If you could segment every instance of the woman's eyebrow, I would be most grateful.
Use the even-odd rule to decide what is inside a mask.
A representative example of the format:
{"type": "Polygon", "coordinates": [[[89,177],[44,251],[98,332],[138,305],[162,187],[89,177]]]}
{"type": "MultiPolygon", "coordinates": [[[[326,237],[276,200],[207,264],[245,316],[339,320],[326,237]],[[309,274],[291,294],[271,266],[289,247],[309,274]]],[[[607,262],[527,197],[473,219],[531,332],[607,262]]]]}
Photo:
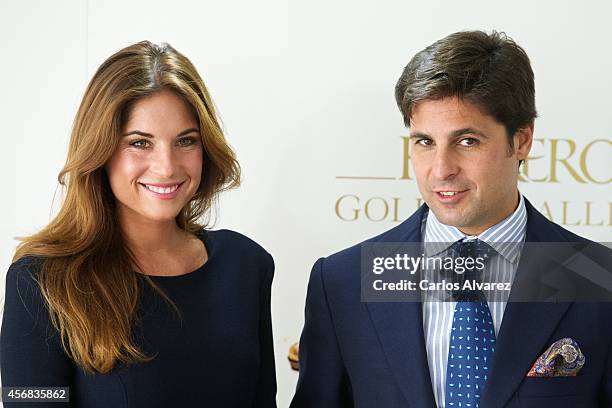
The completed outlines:
{"type": "Polygon", "coordinates": [[[153,135],[149,133],[143,132],[138,130],[135,130],[131,131],[122,135],[123,137],[131,135],[138,135],[150,138],[153,138],[153,135]]]}
{"type": "Polygon", "coordinates": [[[177,136],[178,137],[194,132],[198,132],[199,134],[199,129],[195,128],[188,128],[190,129],[186,129],[179,133],[177,136]]]}
{"type": "MultiPolygon", "coordinates": [[[[135,134],[138,135],[150,138],[154,137],[152,134],[138,130],[133,130],[129,132],[122,135],[123,137],[135,134]]],[[[191,128],[183,130],[175,137],[179,137],[193,132],[199,132],[199,129],[195,128],[191,128]]]]}

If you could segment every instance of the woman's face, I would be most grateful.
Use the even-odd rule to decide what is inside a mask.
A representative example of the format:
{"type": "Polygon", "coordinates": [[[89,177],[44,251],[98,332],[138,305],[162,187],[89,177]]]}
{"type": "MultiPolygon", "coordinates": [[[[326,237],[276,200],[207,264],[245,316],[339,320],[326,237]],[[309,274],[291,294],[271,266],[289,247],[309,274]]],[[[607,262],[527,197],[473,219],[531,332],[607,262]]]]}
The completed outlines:
{"type": "Polygon", "coordinates": [[[172,91],[162,90],[135,102],[129,114],[127,122],[122,130],[119,145],[105,167],[109,178],[111,188],[116,200],[120,218],[133,220],[162,222],[173,221],[180,211],[196,192],[200,183],[203,166],[203,150],[199,130],[198,121],[185,101],[172,91]]]}

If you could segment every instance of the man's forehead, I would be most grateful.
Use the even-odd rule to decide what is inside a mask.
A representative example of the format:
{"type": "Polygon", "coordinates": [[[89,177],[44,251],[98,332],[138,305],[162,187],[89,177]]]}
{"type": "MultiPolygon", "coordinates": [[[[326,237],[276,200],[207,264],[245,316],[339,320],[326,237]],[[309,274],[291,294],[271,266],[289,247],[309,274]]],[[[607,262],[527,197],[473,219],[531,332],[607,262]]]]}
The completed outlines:
{"type": "Polygon", "coordinates": [[[409,127],[411,135],[420,133],[422,134],[437,133],[443,131],[446,133],[467,133],[460,131],[468,129],[485,134],[486,128],[496,124],[503,127],[494,118],[487,114],[470,102],[456,97],[448,97],[440,99],[422,101],[414,105],[411,114],[409,127]]]}

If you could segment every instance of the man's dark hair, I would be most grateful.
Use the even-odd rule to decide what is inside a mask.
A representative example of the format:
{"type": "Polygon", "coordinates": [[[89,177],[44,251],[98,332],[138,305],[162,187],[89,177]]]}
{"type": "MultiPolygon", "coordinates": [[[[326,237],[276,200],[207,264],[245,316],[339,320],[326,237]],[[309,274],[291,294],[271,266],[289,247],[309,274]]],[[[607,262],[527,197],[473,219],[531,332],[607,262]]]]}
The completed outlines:
{"type": "Polygon", "coordinates": [[[530,124],[536,118],[534,79],[528,56],[523,49],[503,33],[493,31],[490,35],[482,31],[465,31],[451,34],[429,46],[415,55],[404,69],[395,89],[396,101],[403,115],[405,125],[409,127],[413,107],[419,102],[455,96],[473,104],[505,126],[511,148],[513,144],[513,135],[517,130],[530,124]]]}

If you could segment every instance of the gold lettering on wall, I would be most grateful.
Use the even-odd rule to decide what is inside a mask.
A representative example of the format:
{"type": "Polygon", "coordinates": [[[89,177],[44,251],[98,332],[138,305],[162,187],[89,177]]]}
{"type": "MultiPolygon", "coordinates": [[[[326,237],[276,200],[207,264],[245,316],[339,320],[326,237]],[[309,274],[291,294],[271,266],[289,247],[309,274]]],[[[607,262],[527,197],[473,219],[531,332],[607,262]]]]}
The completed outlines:
{"type": "Polygon", "coordinates": [[[336,201],[335,210],[337,216],[344,221],[354,221],[358,219],[359,217],[359,210],[357,209],[352,209],[353,213],[352,217],[348,218],[343,216],[340,211],[340,207],[343,202],[348,198],[351,198],[355,200],[357,205],[359,204],[359,197],[355,195],[343,195],[336,201]]]}
{"type": "Polygon", "coordinates": [[[550,178],[548,181],[552,183],[558,183],[559,181],[557,177],[557,162],[563,164],[572,177],[577,181],[581,183],[586,183],[580,176],[572,167],[568,161],[568,160],[574,153],[576,148],[576,144],[573,140],[567,139],[550,139],[551,145],[550,173],[550,178]],[[558,158],[558,143],[561,141],[566,142],[570,149],[570,150],[566,157],[562,158],[558,158]]]}
{"type": "Polygon", "coordinates": [[[364,211],[365,215],[368,220],[377,222],[382,221],[386,219],[389,212],[389,206],[386,200],[380,197],[372,197],[367,200],[365,204],[364,211]],[[383,210],[382,216],[378,217],[373,216],[371,208],[372,203],[381,203],[383,210]]]}
{"type": "Polygon", "coordinates": [[[598,139],[593,141],[586,145],[582,152],[580,156],[580,167],[585,177],[586,178],[593,183],[598,184],[606,184],[612,182],[612,176],[606,180],[597,180],[591,176],[591,174],[588,169],[587,164],[588,163],[587,158],[588,153],[594,144],[599,143],[607,143],[608,147],[612,147],[612,140],[598,139]]]}
{"type": "Polygon", "coordinates": [[[585,201],[586,207],[586,220],[585,225],[588,226],[603,226],[603,220],[598,223],[595,224],[591,223],[591,208],[592,202],[588,201],[586,203],[585,201]]]}
{"type": "Polygon", "coordinates": [[[399,220],[398,216],[398,212],[399,202],[400,198],[396,197],[392,197],[393,203],[393,215],[394,213],[393,220],[391,221],[398,222],[399,220]]]}
{"type": "Polygon", "coordinates": [[[562,222],[560,222],[564,225],[573,226],[577,226],[581,225],[581,221],[579,219],[577,222],[573,223],[569,222],[568,219],[567,209],[568,207],[568,201],[562,201],[562,222]]]}
{"type": "MultiPolygon", "coordinates": [[[[335,203],[335,211],[337,218],[343,221],[350,222],[361,220],[375,222],[401,222],[407,218],[424,203],[422,197],[396,197],[364,196],[356,194],[346,194],[339,196],[335,203]]],[[[612,202],[607,203],[608,213],[606,215],[606,204],[589,201],[578,202],[574,201],[561,200],[555,201],[532,202],[547,219],[565,226],[584,226],[595,227],[612,226],[612,202]]]]}
{"type": "Polygon", "coordinates": [[[412,180],[409,173],[410,169],[410,141],[408,136],[402,136],[403,142],[403,156],[402,175],[401,179],[405,179],[412,180]]]}
{"type": "MultiPolygon", "coordinates": [[[[402,222],[425,203],[421,197],[394,197],[364,196],[356,193],[340,195],[336,201],[335,206],[336,215],[341,221],[351,222],[360,220],[364,221],[379,222],[385,221],[392,222],[402,222]]],[[[540,203],[532,202],[545,217],[552,221],[568,227],[582,226],[589,227],[595,227],[612,226],[612,202],[607,203],[608,214],[606,214],[606,204],[587,201],[578,202],[574,201],[561,200],[559,201],[544,201],[540,203]]]]}
{"type": "Polygon", "coordinates": [[[533,152],[535,144],[541,144],[543,149],[545,140],[543,139],[533,139],[532,149],[529,156],[524,160],[522,167],[522,173],[519,173],[519,181],[524,182],[530,181],[535,182],[544,182],[548,179],[547,175],[539,178],[535,178],[529,174],[531,166],[530,167],[531,162],[546,157],[543,155],[531,155],[531,152],[533,152]]]}

